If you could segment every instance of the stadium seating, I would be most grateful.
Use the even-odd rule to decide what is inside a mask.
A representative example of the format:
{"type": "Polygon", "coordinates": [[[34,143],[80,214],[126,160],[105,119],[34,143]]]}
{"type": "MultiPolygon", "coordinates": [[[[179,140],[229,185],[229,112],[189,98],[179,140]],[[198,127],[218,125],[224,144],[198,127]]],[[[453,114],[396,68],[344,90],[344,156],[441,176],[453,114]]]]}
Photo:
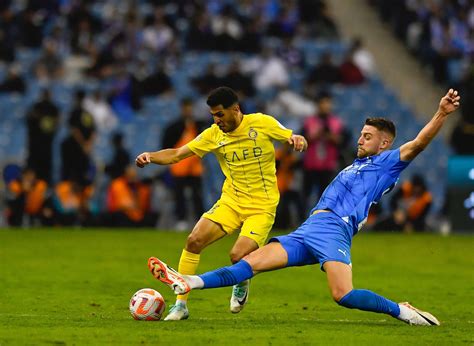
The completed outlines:
{"type": "MultiPolygon", "coordinates": [[[[217,63],[221,66],[227,66],[235,58],[243,58],[244,54],[216,53],[202,53],[188,52],[182,58],[181,67],[172,74],[172,81],[177,94],[171,96],[145,98],[141,109],[130,122],[121,124],[120,128],[125,134],[125,139],[133,156],[145,149],[159,148],[161,140],[161,132],[165,126],[179,115],[179,99],[183,96],[199,96],[188,80],[203,72],[209,63],[217,63]]],[[[353,141],[357,140],[361,125],[366,116],[374,115],[387,116],[398,124],[398,135],[397,144],[414,137],[424,121],[417,118],[407,106],[401,103],[393,92],[379,78],[373,78],[361,86],[355,87],[333,86],[332,91],[335,97],[335,111],[353,131],[353,141]]],[[[0,95],[0,152],[3,164],[9,162],[22,163],[26,158],[26,130],[24,116],[28,108],[35,100],[41,88],[45,86],[29,77],[27,93],[23,96],[14,94],[0,95]]],[[[444,172],[449,148],[438,138],[407,170],[406,178],[416,171],[425,171],[429,187],[435,197],[434,210],[440,210],[444,195],[444,172]]],[[[89,91],[98,85],[73,85],[62,82],[54,82],[47,86],[51,89],[53,98],[62,113],[61,129],[56,139],[58,145],[67,132],[66,127],[68,113],[70,109],[74,91],[85,86],[89,91]]],[[[306,60],[312,64],[316,63],[323,52],[330,51],[336,60],[340,60],[348,47],[342,42],[300,42],[299,47],[304,52],[306,60]]],[[[100,166],[110,158],[111,152],[109,141],[109,133],[101,133],[98,137],[95,150],[95,160],[100,166]]],[[[216,196],[223,178],[218,169],[210,169],[205,184],[212,201],[216,196]]],[[[24,70],[28,70],[38,52],[21,50],[18,55],[19,61],[24,70]]],[[[291,75],[290,88],[297,92],[302,92],[305,75],[302,71],[291,75]]],[[[249,100],[250,104],[256,100],[268,101],[275,96],[275,90],[268,90],[258,94],[254,100],[249,100]]],[[[295,120],[282,118],[282,122],[295,127],[295,120]]],[[[211,166],[216,165],[216,161],[210,160],[207,164],[211,166]]],[[[59,170],[59,163],[56,159],[55,170],[59,170]]],[[[55,152],[58,158],[59,151],[56,144],[55,152]]]]}

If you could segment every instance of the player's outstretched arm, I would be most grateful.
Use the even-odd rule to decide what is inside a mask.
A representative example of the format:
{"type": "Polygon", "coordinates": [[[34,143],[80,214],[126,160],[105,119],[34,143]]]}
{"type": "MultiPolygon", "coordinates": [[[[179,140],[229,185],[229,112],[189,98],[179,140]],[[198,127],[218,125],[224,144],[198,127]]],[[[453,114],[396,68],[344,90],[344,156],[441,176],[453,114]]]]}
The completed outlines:
{"type": "Polygon", "coordinates": [[[299,135],[292,135],[288,140],[287,142],[291,145],[292,145],[295,151],[299,151],[302,152],[306,150],[308,146],[308,144],[306,140],[303,136],[299,135]]]}
{"type": "Polygon", "coordinates": [[[182,147],[174,149],[164,149],[159,151],[153,152],[145,152],[138,155],[135,161],[136,165],[141,168],[150,163],[162,165],[174,164],[190,156],[194,155],[187,145],[182,146],[182,147]]]}
{"type": "Polygon", "coordinates": [[[418,154],[424,150],[441,129],[447,117],[459,107],[460,103],[460,97],[457,90],[450,89],[445,96],[441,98],[438,109],[432,118],[419,133],[415,139],[404,144],[400,148],[400,159],[404,161],[409,161],[415,158],[418,154]]]}

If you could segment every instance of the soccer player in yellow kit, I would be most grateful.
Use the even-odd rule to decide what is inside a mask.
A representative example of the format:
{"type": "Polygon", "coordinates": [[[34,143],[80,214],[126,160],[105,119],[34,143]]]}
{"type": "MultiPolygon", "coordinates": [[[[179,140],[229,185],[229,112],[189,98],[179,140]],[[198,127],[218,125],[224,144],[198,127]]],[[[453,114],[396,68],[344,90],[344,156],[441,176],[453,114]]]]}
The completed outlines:
{"type": "MultiPolygon", "coordinates": [[[[230,252],[230,260],[234,263],[258,248],[263,246],[272,227],[279,198],[277,184],[273,140],[287,143],[293,146],[294,150],[303,151],[307,148],[307,143],[303,136],[292,134],[292,130],[286,128],[271,116],[260,113],[242,114],[237,94],[229,87],[219,87],[209,94],[207,102],[214,120],[214,124],[184,146],[174,149],[165,149],[155,152],[145,152],[137,156],[136,163],[139,168],[151,163],[166,165],[175,163],[194,155],[201,157],[210,152],[214,153],[225,176],[221,197],[210,210],[204,213],[188,237],[180,259],[178,269],[180,273],[191,275],[196,273],[202,250],[210,244],[228,234],[240,230],[240,234],[230,252]]],[[[249,280],[233,286],[230,308],[233,313],[240,312],[248,299],[249,280]]],[[[188,318],[187,295],[179,295],[175,304],[171,308],[165,320],[180,320],[188,318]]]]}

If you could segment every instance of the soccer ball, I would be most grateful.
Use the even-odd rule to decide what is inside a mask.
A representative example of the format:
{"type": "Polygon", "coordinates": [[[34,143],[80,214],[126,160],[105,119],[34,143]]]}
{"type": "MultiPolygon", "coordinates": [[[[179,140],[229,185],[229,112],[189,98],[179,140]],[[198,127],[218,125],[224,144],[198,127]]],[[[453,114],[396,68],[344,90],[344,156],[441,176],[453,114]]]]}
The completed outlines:
{"type": "Polygon", "coordinates": [[[132,315],[134,319],[139,320],[145,320],[149,321],[160,320],[163,313],[166,307],[166,303],[160,293],[153,289],[148,288],[144,288],[136,292],[132,297],[129,304],[129,308],[132,315]]]}

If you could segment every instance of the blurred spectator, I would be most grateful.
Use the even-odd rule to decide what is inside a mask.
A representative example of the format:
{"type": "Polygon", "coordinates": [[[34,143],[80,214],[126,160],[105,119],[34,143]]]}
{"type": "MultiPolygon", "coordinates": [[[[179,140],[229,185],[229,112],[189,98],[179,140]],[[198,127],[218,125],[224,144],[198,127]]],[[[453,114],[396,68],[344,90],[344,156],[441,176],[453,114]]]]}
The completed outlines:
{"type": "Polygon", "coordinates": [[[240,70],[240,63],[238,60],[234,60],[229,67],[227,73],[217,80],[220,80],[220,85],[225,85],[233,89],[240,94],[244,95],[246,97],[251,97],[255,96],[255,89],[253,85],[252,79],[250,76],[243,74],[240,70]]]}
{"type": "Polygon", "coordinates": [[[323,37],[327,39],[337,39],[339,36],[339,31],[335,20],[329,6],[324,1],[321,8],[321,13],[317,20],[316,31],[316,37],[323,37]]]}
{"type": "Polygon", "coordinates": [[[47,195],[47,190],[48,186],[45,181],[37,178],[35,172],[30,168],[25,168],[19,178],[11,181],[8,185],[6,218],[9,225],[14,226],[21,226],[25,224],[32,225],[42,224],[42,221],[45,216],[43,213],[43,209],[47,195]],[[27,219],[23,218],[27,215],[27,219]]]}
{"type": "Polygon", "coordinates": [[[392,27],[396,36],[405,41],[409,49],[415,53],[423,63],[431,66],[435,80],[441,83],[449,83],[456,82],[458,77],[450,68],[451,63],[457,64],[463,59],[468,59],[472,54],[472,30],[474,26],[472,19],[474,8],[472,1],[455,0],[449,1],[394,1],[370,0],[372,4],[376,6],[383,20],[387,21],[392,27]]]}
{"type": "Polygon", "coordinates": [[[352,41],[350,50],[353,51],[353,60],[355,64],[362,72],[364,76],[372,76],[376,74],[376,69],[375,60],[371,52],[365,47],[363,42],[361,38],[357,37],[352,41]]]}
{"type": "Polygon", "coordinates": [[[151,181],[139,181],[135,167],[129,165],[125,170],[124,174],[112,180],[107,192],[107,213],[105,222],[107,226],[120,227],[155,227],[159,215],[151,210],[151,203],[152,187],[151,181]]]}
{"type": "Polygon", "coordinates": [[[69,136],[61,143],[62,172],[61,176],[63,181],[74,181],[80,184],[85,184],[90,182],[92,178],[91,171],[93,164],[91,156],[94,142],[96,129],[93,116],[82,107],[85,95],[84,91],[78,90],[75,96],[75,103],[69,119],[69,136]]]}
{"type": "Polygon", "coordinates": [[[85,97],[83,102],[83,106],[84,110],[92,115],[94,119],[94,122],[99,130],[109,131],[115,128],[118,122],[117,118],[110,105],[106,100],[101,90],[97,89],[90,95],[85,97]]]}
{"type": "Polygon", "coordinates": [[[373,228],[376,230],[402,230],[407,232],[414,231],[424,231],[426,228],[426,217],[432,203],[432,195],[427,189],[426,184],[422,176],[418,175],[413,175],[410,181],[405,181],[397,192],[393,196],[391,200],[391,216],[376,223],[373,228]]]}
{"type": "Polygon", "coordinates": [[[28,7],[19,14],[18,23],[18,30],[21,42],[24,47],[31,48],[40,48],[43,38],[43,37],[44,15],[41,11],[35,11],[32,7],[28,7]]]}
{"type": "Polygon", "coordinates": [[[9,93],[15,93],[24,94],[26,89],[25,83],[19,72],[19,68],[16,66],[9,66],[8,73],[4,80],[0,84],[0,92],[9,93]]]}
{"type": "Polygon", "coordinates": [[[211,28],[210,20],[209,16],[207,12],[203,10],[198,10],[190,20],[189,29],[187,30],[186,41],[187,48],[190,50],[204,50],[211,49],[213,40],[213,36],[211,28]]]}
{"type": "Polygon", "coordinates": [[[117,71],[109,80],[111,87],[109,101],[113,110],[122,124],[130,121],[135,117],[135,110],[139,109],[141,105],[141,96],[143,96],[141,86],[131,74],[129,74],[125,67],[117,67],[117,71]]]}
{"type": "Polygon", "coordinates": [[[87,56],[91,54],[93,50],[93,44],[94,34],[92,30],[91,23],[89,19],[84,18],[80,20],[77,24],[77,29],[72,31],[71,40],[70,45],[72,50],[72,54],[77,55],[82,55],[87,56]]]}
{"type": "Polygon", "coordinates": [[[142,96],[154,96],[169,92],[173,90],[173,87],[170,76],[166,73],[163,66],[160,64],[156,66],[156,70],[150,75],[141,81],[140,86],[142,96]]]}
{"type": "Polygon", "coordinates": [[[275,98],[274,98],[267,104],[266,111],[267,113],[275,115],[278,119],[279,116],[285,117],[298,118],[305,118],[314,114],[315,114],[316,110],[315,104],[313,100],[309,99],[304,95],[297,93],[293,91],[289,88],[280,88],[275,98]]]}
{"type": "Polygon", "coordinates": [[[254,73],[254,83],[258,91],[263,91],[277,87],[287,86],[290,78],[288,70],[283,60],[274,55],[273,49],[265,47],[260,55],[254,57],[246,61],[244,73],[249,72],[254,73]]]}
{"type": "Polygon", "coordinates": [[[298,7],[301,21],[306,24],[311,24],[316,22],[321,15],[324,0],[298,0],[298,7]]]}
{"type": "Polygon", "coordinates": [[[307,81],[309,87],[314,93],[318,87],[324,87],[340,81],[340,73],[339,69],[333,62],[331,53],[328,51],[322,54],[320,58],[320,62],[310,71],[307,81]]]}
{"type": "Polygon", "coordinates": [[[391,203],[392,205],[392,209],[401,209],[407,214],[407,223],[406,228],[411,230],[411,229],[419,231],[425,230],[426,226],[426,217],[432,203],[432,195],[427,189],[426,183],[421,175],[413,175],[410,181],[405,181],[397,192],[393,195],[391,203]]]}
{"type": "MultiPolygon", "coordinates": [[[[7,37],[7,33],[0,27],[0,61],[10,63],[14,61],[15,57],[15,46],[13,41],[11,37],[7,37]]],[[[1,15],[5,16],[5,12],[4,12],[0,14],[1,15]]]]}
{"type": "Polygon", "coordinates": [[[396,209],[391,212],[389,217],[382,218],[373,224],[372,228],[377,231],[405,231],[407,222],[407,216],[405,212],[401,209],[396,209]]]}
{"type": "Polygon", "coordinates": [[[128,151],[123,144],[123,134],[119,132],[113,134],[112,138],[113,154],[112,160],[107,164],[105,168],[105,172],[113,179],[123,175],[125,172],[125,168],[129,165],[130,161],[130,155],[128,151]]]}
{"type": "Polygon", "coordinates": [[[49,90],[44,89],[41,94],[40,98],[27,113],[26,117],[28,132],[28,151],[27,166],[34,170],[39,178],[45,180],[49,185],[52,181],[52,176],[53,158],[52,147],[54,138],[58,129],[59,117],[59,111],[55,104],[52,102],[49,90]]]}
{"type": "Polygon", "coordinates": [[[248,23],[244,27],[244,35],[241,41],[241,46],[240,50],[244,52],[254,54],[260,52],[262,48],[263,35],[261,29],[263,25],[261,17],[251,18],[248,23]]]}
{"type": "Polygon", "coordinates": [[[39,80],[46,81],[54,80],[62,77],[64,71],[63,68],[62,59],[59,55],[57,51],[57,46],[53,41],[49,40],[45,40],[42,54],[36,62],[35,68],[35,72],[36,76],[39,80]]]}
{"type": "MultiPolygon", "coordinates": [[[[193,156],[179,162],[170,166],[170,170],[173,177],[174,184],[175,204],[175,214],[177,221],[177,229],[187,229],[187,221],[188,216],[186,190],[189,190],[196,217],[197,219],[204,211],[203,207],[202,184],[203,165],[198,156],[193,156]]],[[[163,148],[177,148],[186,144],[194,138],[207,127],[206,123],[199,121],[193,120],[193,103],[191,99],[183,99],[181,102],[181,118],[170,125],[164,130],[163,148]]]]}
{"type": "Polygon", "coordinates": [[[296,29],[298,22],[299,18],[299,14],[298,9],[295,5],[295,1],[290,0],[290,1],[281,2],[277,17],[269,23],[267,30],[267,35],[281,38],[286,37],[291,37],[295,35],[296,29]]]}
{"type": "Polygon", "coordinates": [[[225,5],[217,16],[213,16],[210,25],[211,30],[214,37],[213,40],[213,45],[216,50],[225,51],[234,51],[239,49],[240,45],[239,43],[243,35],[243,29],[241,24],[236,18],[232,5],[225,5]]]}
{"type": "Polygon", "coordinates": [[[191,82],[195,88],[199,91],[200,94],[208,94],[212,90],[218,87],[223,84],[221,78],[217,76],[216,69],[216,64],[212,63],[209,63],[206,68],[204,75],[198,76],[192,79],[191,82]]]}
{"type": "Polygon", "coordinates": [[[143,30],[143,43],[144,47],[156,53],[163,52],[172,41],[174,37],[173,31],[166,23],[164,17],[164,12],[162,7],[157,7],[155,11],[154,16],[146,18],[145,23],[145,27],[143,30]]]}
{"type": "Polygon", "coordinates": [[[94,192],[93,186],[82,180],[73,179],[71,180],[61,180],[55,187],[53,195],[54,219],[55,224],[63,226],[86,225],[89,223],[90,215],[90,207],[89,205],[94,192]]]}
{"type": "Polygon", "coordinates": [[[286,65],[293,69],[301,70],[305,66],[304,54],[299,48],[294,45],[294,40],[292,36],[286,35],[282,41],[282,45],[277,49],[277,53],[279,57],[285,61],[286,65]]]}
{"type": "Polygon", "coordinates": [[[453,131],[451,137],[450,143],[456,154],[461,155],[474,155],[474,123],[464,120],[462,117],[458,122],[453,131]]]}
{"type": "Polygon", "coordinates": [[[106,78],[112,76],[115,71],[115,66],[116,60],[112,53],[110,45],[100,48],[92,45],[91,50],[89,57],[91,61],[88,68],[85,71],[88,76],[95,78],[106,78]]]}
{"type": "Polygon", "coordinates": [[[304,155],[303,165],[304,171],[304,178],[303,187],[305,202],[305,207],[309,208],[308,201],[315,186],[319,197],[333,178],[338,167],[339,151],[339,147],[341,140],[341,134],[343,130],[343,123],[337,116],[332,113],[332,96],[327,92],[321,92],[317,98],[318,113],[306,119],[303,126],[303,136],[308,140],[308,148],[304,155]]]}
{"type": "Polygon", "coordinates": [[[460,155],[474,155],[474,75],[474,64],[470,68],[467,72],[464,79],[461,84],[461,93],[462,97],[461,112],[461,116],[451,135],[450,143],[456,153],[460,155]]]}
{"type": "Polygon", "coordinates": [[[275,154],[276,160],[276,172],[278,188],[280,193],[280,201],[277,209],[275,223],[275,228],[280,229],[288,229],[293,228],[301,223],[305,216],[305,208],[300,193],[301,188],[297,185],[297,181],[295,181],[295,175],[296,171],[300,165],[297,155],[290,145],[283,145],[277,149],[275,154]],[[294,208],[294,215],[292,215],[292,205],[294,208]]]}
{"type": "Polygon", "coordinates": [[[361,70],[354,61],[354,54],[355,52],[352,48],[346,55],[345,59],[339,68],[339,72],[342,83],[346,85],[351,86],[362,84],[366,80],[361,70]]]}

